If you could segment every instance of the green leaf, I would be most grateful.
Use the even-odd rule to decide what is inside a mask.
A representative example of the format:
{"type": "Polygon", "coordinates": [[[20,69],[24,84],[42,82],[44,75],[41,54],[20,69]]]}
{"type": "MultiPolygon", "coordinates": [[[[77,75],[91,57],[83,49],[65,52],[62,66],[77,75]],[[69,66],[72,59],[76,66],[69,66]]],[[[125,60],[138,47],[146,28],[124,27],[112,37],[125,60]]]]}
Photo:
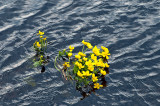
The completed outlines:
{"type": "Polygon", "coordinates": [[[66,52],[64,49],[62,52],[62,54],[63,56],[66,52]]]}
{"type": "Polygon", "coordinates": [[[69,52],[65,52],[66,54],[67,57],[69,52]]]}
{"type": "Polygon", "coordinates": [[[78,80],[79,79],[76,75],[75,78],[75,80],[78,80]]]}
{"type": "Polygon", "coordinates": [[[36,67],[40,66],[42,64],[38,61],[37,61],[35,62],[34,62],[33,66],[36,67]]]}
{"type": "Polygon", "coordinates": [[[62,56],[62,52],[60,50],[59,52],[59,56],[62,56]]]}
{"type": "Polygon", "coordinates": [[[84,82],[85,85],[88,85],[89,81],[88,83],[87,79],[85,79],[84,82]]]}
{"type": "Polygon", "coordinates": [[[84,65],[84,70],[88,70],[88,66],[86,65],[84,65]]]}
{"type": "Polygon", "coordinates": [[[75,75],[77,73],[79,68],[77,67],[79,66],[74,65],[73,71],[75,75]]]}

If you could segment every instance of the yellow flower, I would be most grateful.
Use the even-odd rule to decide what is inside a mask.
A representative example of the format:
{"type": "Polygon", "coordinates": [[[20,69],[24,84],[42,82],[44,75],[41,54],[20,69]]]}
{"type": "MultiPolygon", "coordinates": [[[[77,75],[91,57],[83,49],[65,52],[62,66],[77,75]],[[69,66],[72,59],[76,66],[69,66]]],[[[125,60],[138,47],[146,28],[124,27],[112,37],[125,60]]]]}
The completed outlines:
{"type": "Polygon", "coordinates": [[[95,65],[98,66],[105,67],[105,65],[102,60],[101,58],[97,61],[95,61],[95,65]]]}
{"type": "Polygon", "coordinates": [[[40,36],[40,38],[43,38],[43,36],[40,36]]]}
{"type": "Polygon", "coordinates": [[[70,50],[71,53],[73,50],[70,50]]]}
{"type": "Polygon", "coordinates": [[[106,51],[104,50],[109,49],[103,46],[101,46],[102,50],[106,51]]]}
{"type": "Polygon", "coordinates": [[[91,76],[92,74],[91,72],[90,74],[88,70],[86,73],[86,76],[91,76]]]}
{"type": "Polygon", "coordinates": [[[90,49],[92,49],[94,47],[89,43],[88,42],[86,46],[90,49]]]}
{"type": "Polygon", "coordinates": [[[101,64],[102,63],[98,62],[97,61],[96,66],[101,66],[101,64]]]}
{"type": "Polygon", "coordinates": [[[78,65],[79,69],[85,68],[84,67],[80,62],[78,65]]]}
{"type": "Polygon", "coordinates": [[[92,50],[94,54],[96,54],[98,57],[100,54],[100,49],[96,48],[98,47],[96,45],[92,50]]]}
{"type": "Polygon", "coordinates": [[[79,67],[79,69],[81,69],[85,67],[80,63],[77,61],[76,60],[75,65],[79,67]]]}
{"type": "Polygon", "coordinates": [[[89,66],[93,66],[95,64],[91,62],[93,61],[90,60],[88,61],[85,62],[85,63],[89,68],[89,66]]]}
{"type": "Polygon", "coordinates": [[[71,52],[73,51],[74,47],[73,48],[70,44],[69,48],[71,52]]]}
{"type": "Polygon", "coordinates": [[[91,59],[96,61],[97,60],[97,56],[96,55],[95,57],[93,53],[91,56],[91,59]]]}
{"type": "Polygon", "coordinates": [[[87,56],[83,53],[81,52],[80,52],[77,54],[83,57],[87,56]]]}
{"type": "Polygon", "coordinates": [[[38,47],[42,46],[38,43],[40,42],[36,42],[37,47],[38,47]]]}
{"type": "Polygon", "coordinates": [[[82,60],[87,61],[87,58],[85,57],[82,58],[84,59],[82,60]]]}
{"type": "Polygon", "coordinates": [[[72,55],[72,53],[68,53],[68,57],[71,57],[72,55]]]}
{"type": "Polygon", "coordinates": [[[105,63],[101,63],[100,67],[101,65],[101,67],[105,67],[105,63]]]}
{"type": "Polygon", "coordinates": [[[79,62],[82,62],[82,59],[79,59],[79,62]]]}
{"type": "Polygon", "coordinates": [[[88,66],[88,70],[93,71],[94,70],[94,66],[88,66]]]}
{"type": "Polygon", "coordinates": [[[84,71],[82,71],[83,76],[86,76],[86,72],[84,71]]]}
{"type": "MultiPolygon", "coordinates": [[[[110,53],[109,52],[108,48],[107,48],[103,46],[100,47],[104,50],[103,51],[110,53]]],[[[109,55],[110,55],[110,54],[109,53],[109,55]]]]}
{"type": "Polygon", "coordinates": [[[88,72],[90,71],[88,71],[84,72],[86,71],[82,71],[84,77],[85,76],[91,76],[93,74],[88,72]]]}
{"type": "Polygon", "coordinates": [[[78,70],[77,75],[83,78],[83,74],[78,70]]]}
{"type": "Polygon", "coordinates": [[[63,65],[65,68],[70,67],[69,62],[65,62],[63,65]]]}
{"type": "Polygon", "coordinates": [[[79,55],[75,55],[75,58],[80,59],[82,57],[79,55]]]}
{"type": "Polygon", "coordinates": [[[102,75],[106,75],[106,71],[105,71],[101,69],[100,68],[100,72],[102,75]]]}
{"type": "Polygon", "coordinates": [[[85,42],[83,39],[82,43],[88,47],[90,49],[94,48],[93,47],[89,42],[85,42]]]}
{"type": "Polygon", "coordinates": [[[101,87],[103,87],[103,85],[98,84],[100,83],[95,83],[94,86],[94,88],[99,89],[101,87]]]}
{"type": "Polygon", "coordinates": [[[95,66],[98,66],[98,60],[96,60],[93,62],[95,66]]]}
{"type": "Polygon", "coordinates": [[[41,55],[41,58],[43,58],[43,55],[41,55]]]}
{"type": "Polygon", "coordinates": [[[79,64],[78,60],[77,62],[76,60],[75,65],[77,65],[78,67],[79,64]]]}
{"type": "Polygon", "coordinates": [[[104,51],[100,54],[104,57],[106,57],[106,59],[109,59],[108,55],[110,55],[108,48],[101,46],[101,47],[103,50],[104,51]]]}
{"type": "Polygon", "coordinates": [[[87,45],[88,42],[85,42],[83,39],[82,43],[85,45],[87,45]]]}
{"type": "Polygon", "coordinates": [[[44,42],[47,38],[45,38],[47,37],[43,38],[44,42]]]}
{"type": "Polygon", "coordinates": [[[103,52],[100,54],[104,57],[106,57],[106,59],[109,59],[108,54],[107,52],[103,52]]]}
{"type": "Polygon", "coordinates": [[[109,68],[107,67],[109,67],[108,63],[105,63],[105,67],[109,68]]]}
{"type": "Polygon", "coordinates": [[[98,79],[93,72],[92,77],[92,81],[94,82],[98,81],[98,79]]]}
{"type": "Polygon", "coordinates": [[[41,32],[39,29],[39,33],[36,35],[43,35],[44,33],[45,32],[41,32]]]}

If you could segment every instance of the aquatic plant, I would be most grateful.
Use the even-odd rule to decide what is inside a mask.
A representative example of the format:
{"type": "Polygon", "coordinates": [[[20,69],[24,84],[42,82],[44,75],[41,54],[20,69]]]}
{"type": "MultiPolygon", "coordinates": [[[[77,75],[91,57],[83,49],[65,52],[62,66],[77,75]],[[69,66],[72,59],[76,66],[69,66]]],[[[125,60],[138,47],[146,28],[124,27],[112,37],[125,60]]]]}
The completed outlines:
{"type": "Polygon", "coordinates": [[[59,51],[59,52],[58,56],[55,59],[55,68],[61,72],[63,72],[62,73],[66,80],[75,81],[75,83],[77,90],[79,90],[85,88],[89,89],[90,90],[86,92],[94,91],[93,90],[102,88],[103,86],[103,84],[101,83],[104,78],[105,75],[109,73],[108,69],[109,67],[108,61],[110,53],[109,52],[108,48],[101,46],[101,49],[96,46],[93,47],[90,42],[85,42],[83,39],[82,44],[83,42],[83,47],[82,51],[80,51],[75,55],[73,57],[72,52],[74,49],[74,47],[73,46],[69,46],[69,50],[68,51],[64,49],[65,50],[59,51]],[[58,61],[61,59],[63,61],[63,65],[61,69],[58,66],[58,61]],[[93,51],[89,54],[86,54],[87,49],[88,50],[92,50],[93,51]]]}
{"type": "Polygon", "coordinates": [[[47,38],[46,37],[42,37],[44,36],[44,32],[39,31],[39,33],[37,33],[37,36],[39,36],[39,41],[36,41],[33,43],[33,47],[36,53],[35,57],[34,55],[33,63],[34,61],[33,66],[36,67],[41,66],[42,68],[41,72],[44,72],[45,70],[45,69],[44,65],[49,62],[48,58],[49,60],[49,56],[46,56],[45,53],[47,49],[47,38]]]}

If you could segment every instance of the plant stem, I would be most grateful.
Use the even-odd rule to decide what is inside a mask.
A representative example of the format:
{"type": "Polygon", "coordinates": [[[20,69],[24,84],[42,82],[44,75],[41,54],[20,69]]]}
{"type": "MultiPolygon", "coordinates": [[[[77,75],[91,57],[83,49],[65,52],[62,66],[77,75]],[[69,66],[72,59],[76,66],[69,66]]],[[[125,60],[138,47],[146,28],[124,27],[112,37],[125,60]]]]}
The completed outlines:
{"type": "Polygon", "coordinates": [[[54,65],[57,70],[61,72],[57,67],[56,65],[57,61],[56,62],[57,57],[58,56],[56,56],[54,65]]]}
{"type": "Polygon", "coordinates": [[[83,52],[85,44],[84,46],[83,44],[82,52],[83,52]]]}
{"type": "Polygon", "coordinates": [[[85,49],[84,54],[88,49],[87,47],[86,50],[85,49]]]}

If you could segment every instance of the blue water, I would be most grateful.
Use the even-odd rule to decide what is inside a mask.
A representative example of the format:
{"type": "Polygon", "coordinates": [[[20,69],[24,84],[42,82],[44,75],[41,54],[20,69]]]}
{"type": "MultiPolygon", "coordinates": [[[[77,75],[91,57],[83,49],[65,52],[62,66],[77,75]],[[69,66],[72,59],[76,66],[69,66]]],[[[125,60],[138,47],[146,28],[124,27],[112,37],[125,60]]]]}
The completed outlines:
{"type": "Polygon", "coordinates": [[[26,105],[33,106],[63,106],[68,105],[83,106],[109,106],[113,105],[120,106],[160,106],[160,0],[0,0],[0,106],[22,106],[26,105]],[[71,83],[64,80],[59,72],[53,66],[53,61],[59,50],[67,49],[69,45],[73,45],[76,48],[74,54],[81,50],[82,44],[81,42],[83,39],[99,47],[104,46],[109,48],[111,55],[109,60],[110,66],[110,73],[106,77],[108,87],[96,91],[96,95],[92,93],[91,95],[83,100],[80,100],[81,96],[71,83]],[[35,40],[38,40],[36,34],[39,30],[44,31],[48,41],[52,42],[48,47],[47,55],[51,56],[50,62],[46,67],[46,71],[43,73],[40,72],[40,68],[31,68],[31,59],[35,54],[32,47],[35,40]]]}

